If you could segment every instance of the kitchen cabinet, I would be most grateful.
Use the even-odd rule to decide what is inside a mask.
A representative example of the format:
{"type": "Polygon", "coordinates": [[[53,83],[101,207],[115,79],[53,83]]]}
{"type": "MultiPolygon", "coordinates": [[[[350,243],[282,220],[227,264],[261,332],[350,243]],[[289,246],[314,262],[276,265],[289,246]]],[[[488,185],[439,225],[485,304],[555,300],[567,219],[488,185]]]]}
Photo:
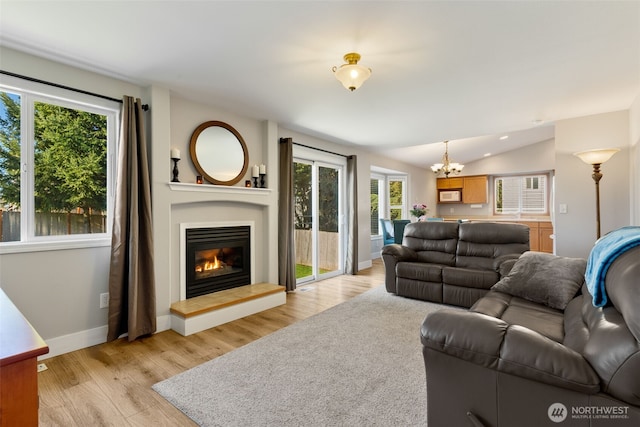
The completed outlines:
{"type": "Polygon", "coordinates": [[[478,176],[474,176],[450,178],[437,178],[437,190],[461,190],[462,194],[462,200],[457,203],[474,204],[483,204],[488,202],[487,191],[487,187],[488,179],[486,175],[482,175],[478,176]]]}
{"type": "Polygon", "coordinates": [[[454,178],[437,178],[437,190],[444,189],[463,189],[463,177],[456,177],[454,178]]]}
{"type": "Polygon", "coordinates": [[[463,203],[470,204],[482,204],[487,203],[487,184],[488,180],[486,174],[481,176],[472,176],[463,178],[462,199],[463,203]]]}
{"type": "Polygon", "coordinates": [[[517,221],[517,223],[523,224],[528,226],[530,230],[530,250],[549,253],[553,253],[553,238],[551,237],[553,233],[553,226],[551,222],[527,221],[517,221]]]}
{"type": "Polygon", "coordinates": [[[551,222],[540,222],[538,231],[539,245],[539,251],[542,252],[553,253],[554,249],[554,243],[552,235],[554,234],[553,226],[551,222]]]}

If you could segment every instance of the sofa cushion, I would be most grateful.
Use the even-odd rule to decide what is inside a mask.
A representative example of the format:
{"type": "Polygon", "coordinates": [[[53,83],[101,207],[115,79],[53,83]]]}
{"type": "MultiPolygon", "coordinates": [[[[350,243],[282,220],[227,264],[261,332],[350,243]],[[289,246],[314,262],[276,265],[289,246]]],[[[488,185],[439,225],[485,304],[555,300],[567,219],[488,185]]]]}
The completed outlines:
{"type": "Polygon", "coordinates": [[[409,224],[405,227],[403,239],[403,246],[409,247],[417,253],[421,262],[447,265],[451,266],[455,264],[455,255],[458,242],[458,224],[447,222],[418,222],[409,224]]]}
{"type": "Polygon", "coordinates": [[[460,225],[458,246],[456,252],[456,267],[489,270],[495,270],[495,259],[508,254],[521,254],[529,249],[529,228],[524,224],[492,223],[483,223],[464,223],[460,225]]]}
{"type": "Polygon", "coordinates": [[[399,262],[396,266],[396,276],[400,278],[404,278],[428,282],[435,282],[442,283],[442,265],[430,264],[422,262],[399,262]]]}
{"type": "Polygon", "coordinates": [[[485,289],[489,289],[498,281],[499,277],[497,272],[490,270],[482,270],[454,267],[442,267],[442,279],[444,284],[456,285],[473,288],[485,289]]]}
{"type": "Polygon", "coordinates": [[[471,307],[470,311],[477,312],[501,319],[511,325],[517,325],[528,328],[556,342],[562,343],[564,339],[564,317],[561,311],[504,293],[491,290],[471,307]]]}
{"type": "Polygon", "coordinates": [[[545,253],[529,251],[522,254],[513,267],[508,275],[495,284],[491,289],[523,298],[533,302],[544,304],[555,309],[564,310],[569,302],[576,294],[584,282],[584,274],[586,266],[586,260],[579,258],[568,258],[545,253]]]}

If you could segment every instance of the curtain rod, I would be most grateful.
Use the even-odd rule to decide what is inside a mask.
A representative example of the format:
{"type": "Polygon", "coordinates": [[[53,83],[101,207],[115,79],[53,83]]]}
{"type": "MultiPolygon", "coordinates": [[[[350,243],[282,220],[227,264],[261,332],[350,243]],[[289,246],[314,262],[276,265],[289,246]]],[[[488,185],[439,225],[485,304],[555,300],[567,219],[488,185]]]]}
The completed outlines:
{"type": "Polygon", "coordinates": [[[295,145],[323,152],[334,155],[341,156],[346,158],[350,158],[352,156],[350,155],[346,155],[319,148],[310,146],[303,144],[295,142],[292,143],[295,145]]]}
{"type": "MultiPolygon", "coordinates": [[[[19,78],[33,82],[47,85],[67,90],[104,99],[115,102],[122,103],[122,100],[99,94],[75,88],[55,83],[50,82],[35,78],[18,74],[3,70],[0,70],[0,74],[4,74],[13,77],[19,78]]],[[[142,108],[144,111],[148,111],[150,105],[146,104],[142,104],[142,108]]]]}

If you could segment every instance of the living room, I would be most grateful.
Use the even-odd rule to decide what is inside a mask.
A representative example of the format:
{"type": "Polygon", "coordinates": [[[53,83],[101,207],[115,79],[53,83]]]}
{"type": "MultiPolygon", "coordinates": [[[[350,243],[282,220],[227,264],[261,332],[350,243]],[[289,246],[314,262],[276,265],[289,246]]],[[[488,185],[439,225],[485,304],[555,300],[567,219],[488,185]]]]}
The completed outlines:
{"type": "MultiPolygon", "coordinates": [[[[171,257],[171,242],[179,241],[177,224],[185,221],[183,210],[195,210],[194,216],[189,221],[202,221],[210,215],[207,209],[198,209],[196,199],[172,213],[175,195],[167,185],[171,178],[171,164],[167,154],[174,145],[187,154],[190,135],[197,125],[213,117],[233,124],[245,138],[250,152],[250,164],[266,163],[270,170],[276,162],[276,145],[267,143],[282,137],[292,137],[298,142],[346,154],[358,153],[361,188],[360,201],[362,205],[368,204],[368,179],[371,166],[380,165],[406,172],[409,177],[410,200],[424,200],[430,206],[436,206],[435,177],[432,172],[376,155],[366,150],[343,146],[295,131],[279,128],[277,124],[243,117],[209,106],[176,97],[163,88],[144,89],[106,77],[9,49],[2,48],[3,66],[16,73],[33,74],[34,70],[47,71],[38,78],[61,81],[85,80],[91,82],[88,88],[110,87],[151,100],[153,109],[147,113],[151,116],[153,140],[152,161],[156,258],[168,261],[157,263],[158,313],[162,330],[169,328],[168,308],[178,297],[178,289],[170,284],[179,282],[177,259],[171,257]]],[[[50,344],[55,355],[78,348],[76,341],[92,345],[104,339],[104,312],[92,304],[107,287],[109,248],[105,246],[97,248],[10,254],[2,254],[2,278],[3,286],[50,344]],[[87,301],[87,308],[70,314],[64,305],[70,300],[87,301]],[[51,268],[36,270],[28,266],[43,263],[51,268]],[[57,352],[56,340],[62,340],[57,352]]],[[[631,114],[637,114],[640,96],[629,110],[557,121],[554,147],[556,183],[556,201],[564,200],[571,208],[567,215],[556,215],[556,253],[565,256],[586,256],[595,236],[591,235],[593,224],[582,212],[591,212],[593,201],[580,195],[593,193],[588,166],[570,154],[599,143],[602,139],[629,141],[628,145],[619,144],[623,151],[609,161],[602,184],[601,205],[604,231],[632,223],[631,218],[640,214],[637,203],[633,203],[631,160],[637,155],[628,135],[634,131],[631,114]]],[[[258,241],[258,251],[267,255],[258,266],[257,275],[271,281],[277,281],[277,271],[268,267],[275,264],[274,238],[258,241]]],[[[219,208],[217,215],[264,221],[261,209],[246,208],[247,212],[239,213],[238,206],[219,208]]],[[[371,241],[368,229],[359,232],[360,268],[365,268],[371,264],[369,245],[371,241]]],[[[195,182],[196,170],[187,160],[180,164],[182,182],[195,182]]],[[[468,166],[479,174],[496,170],[489,158],[468,166]]],[[[360,223],[368,224],[366,209],[361,215],[360,223]]],[[[531,155],[524,149],[524,158],[531,155]]],[[[509,157],[519,157],[516,152],[509,157]]]]}
{"type": "MultiPolygon", "coordinates": [[[[278,139],[292,137],[295,142],[341,154],[358,156],[358,176],[359,224],[369,225],[369,181],[372,168],[379,167],[404,172],[408,178],[408,199],[435,207],[437,203],[436,178],[427,165],[421,167],[389,157],[366,146],[339,142],[326,137],[320,132],[305,132],[303,127],[285,126],[267,116],[245,115],[225,109],[223,99],[210,103],[184,96],[172,89],[153,83],[141,84],[129,78],[95,70],[80,62],[75,64],[52,50],[45,52],[9,45],[3,40],[0,50],[2,70],[117,98],[124,94],[140,98],[151,107],[146,116],[149,130],[153,212],[158,331],[171,329],[169,306],[179,298],[179,263],[177,251],[180,223],[208,221],[212,218],[253,221],[261,231],[256,238],[257,265],[255,274],[258,280],[277,283],[277,201],[278,139]],[[250,164],[266,164],[269,191],[262,195],[232,197],[194,193],[172,189],[170,185],[172,165],[169,154],[173,147],[184,153],[179,164],[181,182],[195,183],[198,173],[188,157],[190,136],[198,125],[209,120],[217,120],[232,124],[246,140],[250,164]],[[251,204],[243,200],[259,197],[251,204]]],[[[623,108],[614,108],[585,96],[590,108],[590,114],[566,115],[554,120],[555,135],[544,161],[548,164],[544,169],[555,171],[554,204],[566,204],[569,208],[566,214],[554,215],[556,255],[586,257],[595,240],[594,223],[595,211],[590,167],[574,156],[574,152],[596,148],[617,148],[621,150],[603,166],[604,177],[600,185],[603,232],[640,222],[640,89],[637,84],[631,102],[623,108]]],[[[11,250],[0,248],[0,282],[3,289],[49,345],[51,357],[104,342],[106,334],[106,311],[97,306],[99,295],[108,289],[110,242],[102,241],[90,247],[80,246],[11,250]]],[[[358,230],[359,269],[371,267],[371,233],[367,226],[358,230]]],[[[478,174],[494,174],[501,156],[467,162],[466,169],[478,174]]],[[[525,163],[533,154],[526,149],[501,155],[503,160],[513,165],[525,163]]],[[[335,81],[335,90],[349,93],[335,81]]],[[[373,79],[357,91],[365,91],[373,79]]]]}

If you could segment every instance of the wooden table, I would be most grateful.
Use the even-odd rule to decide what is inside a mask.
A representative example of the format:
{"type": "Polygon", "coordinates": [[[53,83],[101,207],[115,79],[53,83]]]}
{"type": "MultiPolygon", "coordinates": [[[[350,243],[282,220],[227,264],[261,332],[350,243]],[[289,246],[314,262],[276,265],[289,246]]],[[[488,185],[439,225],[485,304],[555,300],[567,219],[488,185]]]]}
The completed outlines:
{"type": "Polygon", "coordinates": [[[0,288],[0,426],[38,426],[38,410],[39,402],[37,380],[37,356],[49,353],[49,348],[31,325],[7,296],[0,288]]]}

